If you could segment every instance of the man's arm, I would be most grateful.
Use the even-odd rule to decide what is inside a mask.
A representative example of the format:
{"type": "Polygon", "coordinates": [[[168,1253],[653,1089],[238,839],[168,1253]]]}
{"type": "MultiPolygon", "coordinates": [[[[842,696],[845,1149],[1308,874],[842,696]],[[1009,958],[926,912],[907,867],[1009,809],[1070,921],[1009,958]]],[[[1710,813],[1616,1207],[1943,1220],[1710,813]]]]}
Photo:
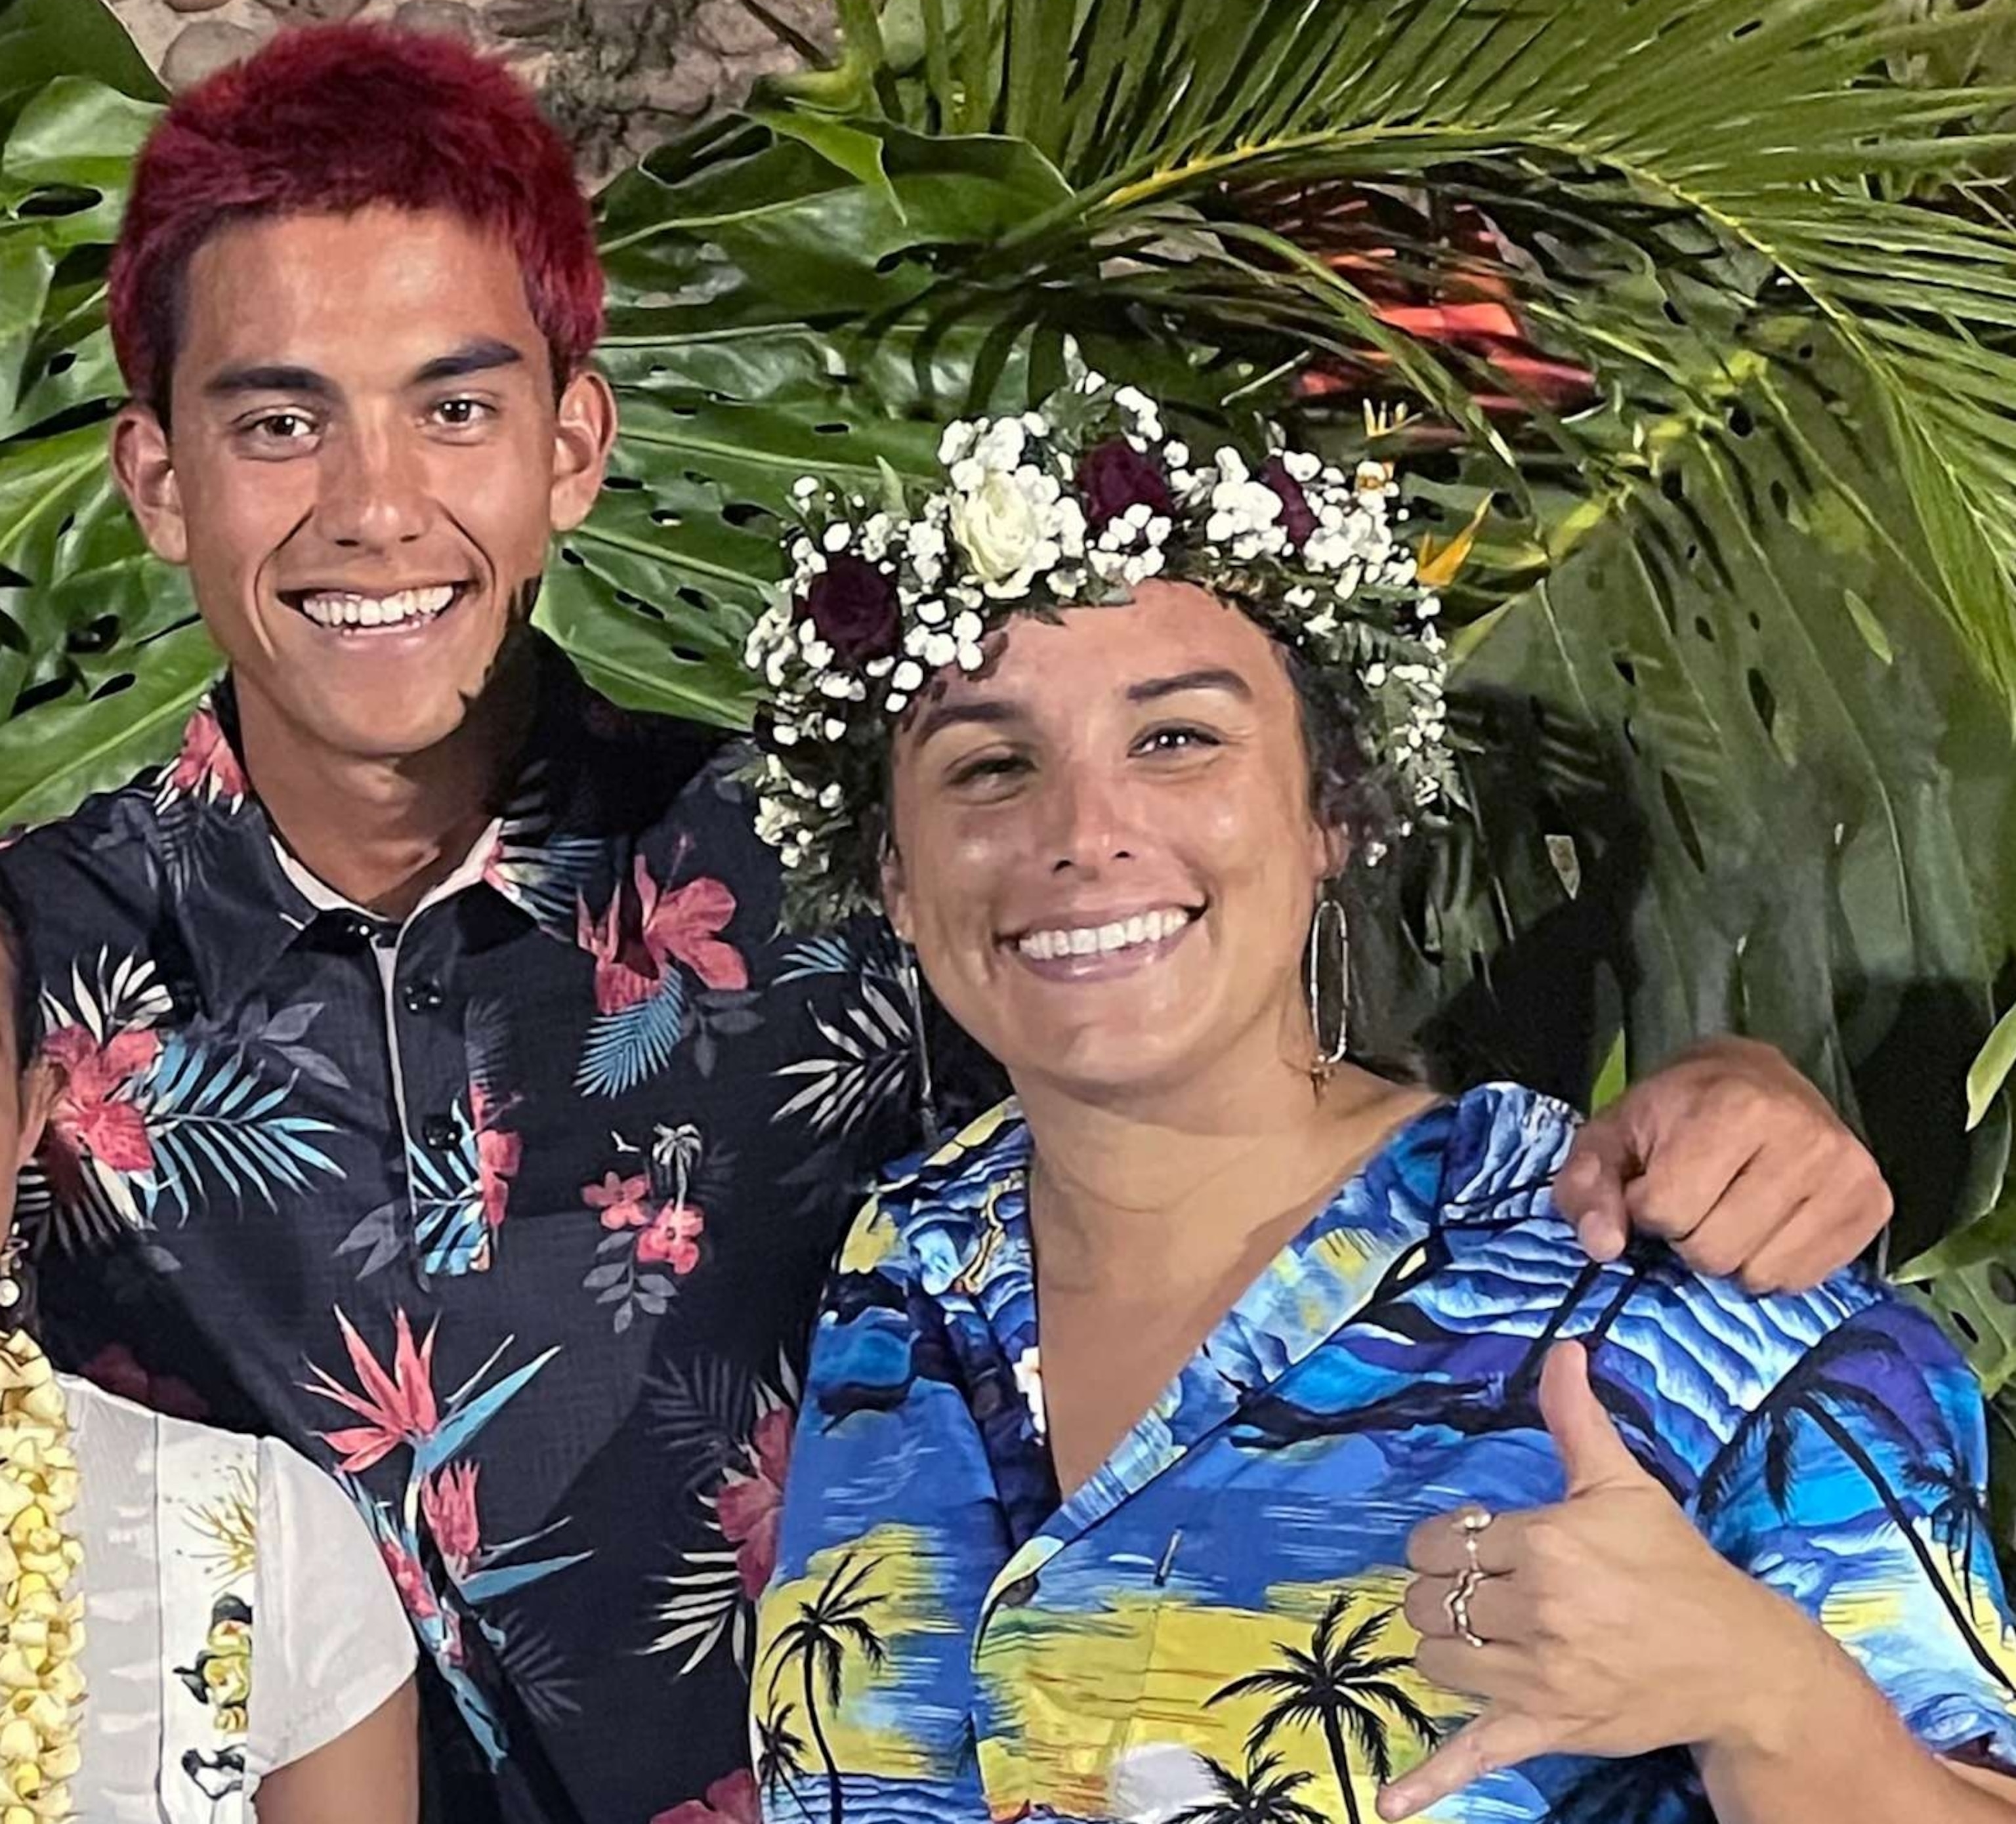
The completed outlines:
{"type": "Polygon", "coordinates": [[[1889,1221],[1893,1200],[1873,1158],[1821,1096],[1771,1045],[1727,1036],[1700,1044],[1621,1098],[1584,1127],[1556,1184],[1556,1202],[1595,1258],[1615,1258],[1632,1231],[1667,1239],[1690,1267],[1707,1275],[1735,1275],[1752,1292],[1805,1290],[1856,1258],[1889,1221]]]}

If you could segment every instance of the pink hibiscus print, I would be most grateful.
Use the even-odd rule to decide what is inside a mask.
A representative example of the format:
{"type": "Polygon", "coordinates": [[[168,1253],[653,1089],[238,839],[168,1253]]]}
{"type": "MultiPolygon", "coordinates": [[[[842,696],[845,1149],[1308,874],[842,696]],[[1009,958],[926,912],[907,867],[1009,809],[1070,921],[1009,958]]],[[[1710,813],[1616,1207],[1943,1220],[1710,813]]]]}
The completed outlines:
{"type": "Polygon", "coordinates": [[[745,1451],[748,1468],[729,1468],[715,1501],[723,1534],[736,1549],[737,1563],[745,1596],[754,1601],[767,1585],[775,1567],[783,1491],[793,1437],[793,1414],[781,1406],[765,1413],[758,1422],[745,1451]]]}
{"type": "Polygon", "coordinates": [[[83,1376],[103,1389],[164,1415],[199,1421],[208,1419],[208,1405],[188,1383],[172,1376],[153,1375],[144,1368],[128,1344],[113,1343],[103,1347],[81,1367],[83,1376]]]}
{"type": "Polygon", "coordinates": [[[600,1211],[600,1226],[610,1232],[643,1226],[650,1218],[645,1200],[650,1191],[649,1177],[641,1175],[621,1178],[613,1170],[606,1174],[600,1185],[584,1186],[581,1195],[585,1207],[600,1211]]]}
{"type": "Polygon", "coordinates": [[[226,738],[214,711],[207,704],[198,710],[185,729],[181,750],[170,773],[169,783],[173,790],[185,795],[202,795],[213,801],[226,800],[234,808],[247,793],[247,782],[243,768],[226,738]]]}
{"type": "Polygon", "coordinates": [[[659,990],[669,966],[675,962],[689,970],[708,989],[744,989],[748,984],[747,967],[738,951],[718,935],[735,915],[736,899],[725,883],[710,877],[698,878],[668,892],[661,891],[641,856],[635,863],[633,882],[617,890],[600,920],[591,918],[584,900],[578,912],[578,941],[596,958],[595,990],[599,1012],[615,1013],[648,998],[659,990]]]}
{"type": "Polygon", "coordinates": [[[761,1824],[758,1787],[753,1774],[746,1769],[739,1769],[711,1786],[704,1801],[690,1800],[655,1815],[650,1824],[761,1824]]]}
{"type": "Polygon", "coordinates": [[[705,1226],[704,1214],[699,1209],[675,1200],[666,1203],[638,1238],[635,1256],[639,1263],[668,1265],[675,1274],[682,1276],[693,1271],[700,1260],[697,1239],[705,1226]]]}
{"type": "Polygon", "coordinates": [[[101,1046],[85,1027],[73,1025],[58,1027],[44,1040],[43,1052],[59,1066],[63,1080],[51,1114],[51,1130],[59,1144],[74,1157],[88,1157],[121,1174],[150,1171],[155,1161],[142,1110],[123,1092],[157,1060],[160,1049],[160,1036],[151,1030],[135,1029],[118,1033],[101,1046]]]}
{"type": "Polygon", "coordinates": [[[485,1223],[493,1231],[500,1227],[506,1216],[511,1182],[522,1160],[522,1136],[495,1126],[499,1112],[490,1106],[489,1096],[481,1085],[472,1083],[470,1093],[472,1128],[476,1131],[479,1188],[485,1223]]]}

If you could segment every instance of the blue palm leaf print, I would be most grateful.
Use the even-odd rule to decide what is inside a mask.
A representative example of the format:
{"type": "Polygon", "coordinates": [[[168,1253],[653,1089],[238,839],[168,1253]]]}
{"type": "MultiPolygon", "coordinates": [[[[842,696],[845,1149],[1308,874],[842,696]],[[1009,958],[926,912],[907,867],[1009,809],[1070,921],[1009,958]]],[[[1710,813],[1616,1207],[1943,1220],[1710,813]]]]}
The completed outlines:
{"type": "Polygon", "coordinates": [[[452,1112],[459,1135],[453,1149],[443,1154],[409,1143],[407,1157],[414,1217],[414,1239],[425,1273],[454,1275],[469,1272],[481,1255],[488,1236],[482,1200],[478,1137],[460,1103],[452,1112]]]}
{"type": "Polygon", "coordinates": [[[635,1088],[664,1068],[685,1034],[687,998],[683,979],[669,970],[653,995],[628,1007],[597,1016],[590,1030],[577,1077],[577,1086],[587,1095],[618,1096],[635,1088]]]}
{"type": "Polygon", "coordinates": [[[314,1175],[341,1176],[340,1169],[317,1143],[318,1137],[336,1131],[325,1121],[283,1113],[297,1079],[275,1084],[239,1052],[216,1051],[178,1033],[167,1035],[137,1099],[142,1108],[155,1162],[153,1171],[135,1179],[146,1205],[149,1221],[157,1221],[167,1203],[185,1221],[198,1198],[221,1192],[240,1203],[254,1198],[275,1208],[279,1190],[306,1191],[314,1175]]]}

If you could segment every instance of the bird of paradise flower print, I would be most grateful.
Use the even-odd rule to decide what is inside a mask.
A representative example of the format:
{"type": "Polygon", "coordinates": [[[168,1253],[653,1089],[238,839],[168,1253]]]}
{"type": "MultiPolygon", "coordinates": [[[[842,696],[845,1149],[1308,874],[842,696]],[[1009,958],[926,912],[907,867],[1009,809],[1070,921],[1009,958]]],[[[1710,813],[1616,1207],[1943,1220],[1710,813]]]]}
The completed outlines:
{"type": "Polygon", "coordinates": [[[662,1069],[686,1034],[689,973],[707,991],[739,991],[748,988],[748,970],[740,952],[720,936],[737,909],[735,894],[719,880],[702,876],[674,888],[662,887],[640,855],[628,881],[620,884],[599,917],[591,914],[585,897],[578,908],[578,941],[596,959],[594,986],[598,1016],[590,1029],[578,1075],[578,1087],[589,1094],[622,1095],[662,1069]]]}
{"type": "Polygon", "coordinates": [[[517,1555],[566,1524],[562,1521],[532,1537],[487,1547],[483,1542],[477,1498],[481,1465],[462,1456],[484,1428],[559,1353],[549,1348],[479,1392],[480,1383],[511,1347],[509,1337],[466,1383],[443,1402],[436,1395],[432,1380],[437,1323],[416,1343],[407,1313],[395,1311],[391,1367],[383,1366],[344,1311],[334,1313],[358,1386],[353,1390],[312,1362],[306,1390],[341,1407],[364,1422],[320,1434],[338,1459],[336,1468],[365,1518],[416,1632],[443,1676],[472,1732],[494,1765],[508,1751],[503,1723],[491,1699],[471,1675],[465,1629],[472,1624],[499,1653],[507,1644],[504,1629],[483,1613],[483,1605],[585,1561],[586,1552],[524,1560],[517,1555]],[[370,1495],[353,1479],[403,1450],[410,1453],[405,1491],[398,1507],[370,1495]],[[422,1549],[423,1529],[437,1551],[446,1575],[437,1582],[422,1549]]]}

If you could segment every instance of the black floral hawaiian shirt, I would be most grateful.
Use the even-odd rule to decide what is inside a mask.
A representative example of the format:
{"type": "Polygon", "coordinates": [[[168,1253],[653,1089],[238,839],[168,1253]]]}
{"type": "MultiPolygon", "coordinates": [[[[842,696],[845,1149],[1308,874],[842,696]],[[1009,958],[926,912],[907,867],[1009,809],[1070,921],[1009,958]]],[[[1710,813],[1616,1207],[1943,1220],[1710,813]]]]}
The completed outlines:
{"type": "Polygon", "coordinates": [[[341,1477],[366,1518],[426,1650],[434,1816],[635,1824],[709,1824],[757,1816],[744,1750],[751,1603],[769,1574],[801,1348],[823,1272],[874,1164],[905,1149],[913,1097],[909,1006],[894,952],[841,937],[797,942],[777,934],[778,873],[733,775],[742,755],[714,732],[617,711],[547,649],[538,729],[513,794],[468,865],[401,924],[374,919],[321,887],[282,851],[236,755],[228,685],[189,724],[178,759],[7,849],[0,865],[25,906],[62,1088],[41,1173],[24,1185],[23,1218],[41,1221],[42,1319],[59,1359],[158,1408],[286,1436],[341,1477]]]}

